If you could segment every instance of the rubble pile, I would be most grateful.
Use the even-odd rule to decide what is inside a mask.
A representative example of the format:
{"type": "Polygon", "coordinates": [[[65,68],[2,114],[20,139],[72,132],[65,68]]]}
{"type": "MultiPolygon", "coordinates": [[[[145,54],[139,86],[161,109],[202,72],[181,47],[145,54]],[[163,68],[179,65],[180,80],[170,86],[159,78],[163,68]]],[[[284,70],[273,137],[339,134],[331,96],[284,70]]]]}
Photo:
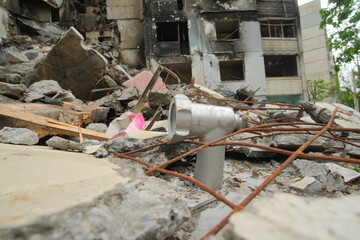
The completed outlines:
{"type": "MultiPolygon", "coordinates": [[[[148,69],[136,69],[123,64],[117,49],[118,44],[113,40],[117,35],[116,24],[106,18],[106,1],[99,1],[99,6],[87,7],[75,2],[74,9],[85,8],[76,21],[70,17],[60,25],[75,24],[65,31],[56,25],[23,18],[17,20],[33,36],[19,35],[0,39],[0,143],[39,147],[45,146],[71,154],[81,154],[95,156],[97,161],[105,161],[106,157],[128,181],[119,182],[87,203],[77,203],[61,210],[42,215],[34,222],[15,222],[23,215],[0,219],[0,239],[11,239],[21,235],[25,239],[183,239],[202,238],[250,194],[275,173],[286,161],[284,156],[299,154],[258,196],[277,197],[279,192],[305,197],[342,197],[358,193],[360,189],[360,114],[340,104],[313,103],[305,102],[299,106],[256,101],[255,92],[243,87],[234,92],[212,90],[196,84],[177,84],[167,85],[163,79],[148,69]],[[168,136],[170,115],[174,114],[169,107],[173,97],[178,94],[185,94],[195,103],[230,107],[244,123],[237,133],[228,135],[213,144],[199,140],[199,136],[192,136],[179,143],[171,141],[168,136]],[[218,193],[195,180],[196,152],[206,150],[203,144],[226,146],[222,189],[218,193]],[[331,128],[316,139],[301,153],[297,152],[332,119],[332,111],[335,115],[331,128]]],[[[230,223],[216,239],[228,239],[225,234],[233,234],[237,218],[245,218],[236,214],[230,219],[230,223]]],[[[255,205],[247,214],[259,221],[259,205],[255,205]]],[[[28,201],[28,195],[11,195],[11,199],[28,201]]],[[[287,195],[279,195],[301,204],[287,195]]],[[[66,166],[64,172],[71,172],[71,167],[66,166]]],[[[189,119],[180,119],[188,124],[192,124],[189,119]]],[[[158,70],[169,71],[160,65],[158,70]]],[[[243,237],[245,233],[233,235],[243,237]]],[[[262,224],[270,226],[269,221],[262,224]]]]}

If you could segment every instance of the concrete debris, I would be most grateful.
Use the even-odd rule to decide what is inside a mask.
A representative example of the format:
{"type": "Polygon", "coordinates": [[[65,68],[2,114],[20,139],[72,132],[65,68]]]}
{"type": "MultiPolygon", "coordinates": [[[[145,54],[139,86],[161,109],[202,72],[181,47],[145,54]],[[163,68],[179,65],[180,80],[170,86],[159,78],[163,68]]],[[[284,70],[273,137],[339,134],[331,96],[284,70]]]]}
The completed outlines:
{"type": "Polygon", "coordinates": [[[17,100],[10,98],[0,94],[0,103],[12,103],[19,102],[17,100]]]}
{"type": "Polygon", "coordinates": [[[292,165],[294,165],[301,174],[302,176],[313,177],[320,181],[320,182],[324,182],[326,179],[327,174],[328,172],[324,164],[317,163],[313,161],[307,160],[298,159],[294,161],[293,160],[292,165]]]}
{"type": "Polygon", "coordinates": [[[171,97],[169,94],[157,92],[150,92],[148,96],[148,100],[151,108],[156,108],[160,106],[164,108],[169,106],[171,101],[171,97]]]}
{"type": "Polygon", "coordinates": [[[139,96],[137,91],[135,87],[130,87],[132,88],[127,88],[122,90],[118,90],[113,93],[109,95],[99,99],[93,102],[90,102],[89,105],[95,106],[99,106],[108,107],[118,112],[123,112],[124,108],[121,102],[121,101],[128,102],[132,101],[133,100],[139,96]]]}
{"type": "Polygon", "coordinates": [[[291,187],[298,188],[296,189],[304,190],[310,185],[317,181],[314,177],[310,177],[306,176],[304,178],[299,181],[296,182],[292,184],[291,183],[291,187]]]}
{"type": "Polygon", "coordinates": [[[28,102],[32,102],[41,99],[45,97],[49,97],[54,100],[65,101],[66,101],[70,102],[75,100],[75,98],[72,94],[71,92],[65,90],[60,87],[59,83],[53,80],[41,80],[30,85],[26,92],[24,99],[24,101],[28,102]]]}
{"type": "MultiPolygon", "coordinates": [[[[89,0],[83,1],[43,0],[30,5],[22,1],[0,1],[0,130],[0,141],[9,143],[41,145],[29,147],[0,144],[0,239],[7,239],[116,239],[132,240],[149,239],[200,239],[230,212],[231,208],[186,178],[202,173],[216,157],[210,151],[218,148],[225,149],[221,181],[215,185],[204,183],[215,190],[222,187],[221,195],[237,205],[264,182],[283,162],[285,156],[270,149],[275,148],[287,154],[299,148],[324,126],[316,123],[327,123],[333,110],[339,107],[333,125],[353,129],[342,131],[331,130],[325,133],[308,147],[300,157],[309,159],[296,159],[258,195],[255,201],[262,202],[263,196],[275,196],[258,206],[256,202],[233,216],[241,222],[232,220],[223,232],[208,239],[266,239],[287,238],[332,239],[329,232],[339,239],[345,238],[337,227],[321,225],[324,220],[337,218],[342,210],[350,217],[343,222],[358,225],[356,214],[348,213],[348,205],[341,206],[325,201],[334,208],[323,213],[316,209],[318,202],[277,195],[279,191],[307,197],[340,197],[358,193],[360,188],[357,160],[360,156],[359,138],[360,113],[343,105],[334,103],[303,103],[298,107],[299,95],[283,95],[284,91],[299,92],[298,84],[304,75],[286,77],[286,82],[278,75],[296,72],[298,50],[292,34],[294,20],[298,13],[290,1],[233,1],[226,3],[203,1],[161,1],[89,0]],[[224,124],[224,116],[207,130],[203,127],[215,116],[210,112],[208,117],[199,118],[200,124],[180,143],[170,142],[168,134],[175,128],[182,134],[181,126],[194,125],[186,120],[171,121],[170,101],[178,94],[187,95],[192,103],[209,104],[233,108],[235,119],[242,118],[241,133],[219,142],[220,146],[209,146],[168,165],[164,163],[200,146],[204,136],[216,135],[217,127],[224,124]],[[122,153],[152,147],[129,155],[156,166],[164,164],[166,169],[187,176],[182,178],[177,174],[144,173],[148,168],[126,158],[115,158],[111,151],[122,153]],[[275,17],[281,26],[275,33],[293,53],[274,57],[272,47],[279,39],[260,36],[274,28],[275,17]],[[330,156],[349,162],[336,164],[315,160],[317,155],[325,159],[330,156]],[[270,16],[265,9],[286,9],[285,13],[279,12],[270,16]],[[254,12],[258,12],[267,22],[259,22],[254,12]],[[272,77],[265,82],[265,69],[272,77]],[[275,124],[273,131],[264,124],[275,124]],[[205,156],[202,163],[196,154],[205,156]],[[255,103],[242,103],[243,99],[255,103]],[[261,126],[255,130],[246,129],[261,126]],[[309,127],[317,130],[304,130],[309,127]]],[[[221,176],[211,167],[205,177],[212,175],[221,176]]],[[[177,103],[178,110],[186,116],[190,109],[182,109],[177,103]]]]}
{"type": "MultiPolygon", "coordinates": [[[[210,208],[205,210],[206,211],[201,212],[199,220],[197,225],[195,229],[192,233],[192,238],[195,239],[200,239],[209,231],[214,227],[224,218],[231,212],[231,209],[223,203],[220,204],[214,208],[210,208]]],[[[241,194],[234,192],[229,192],[225,197],[230,201],[235,203],[239,203],[246,198],[245,197],[245,196],[241,194]]]]}
{"type": "Polygon", "coordinates": [[[26,86],[22,84],[13,84],[0,82],[0,94],[10,97],[16,98],[17,99],[21,98],[24,94],[26,90],[26,86]]]}
{"type": "MultiPolygon", "coordinates": [[[[274,136],[272,143],[275,147],[283,149],[294,150],[298,149],[301,146],[308,140],[311,138],[311,135],[301,134],[284,134],[280,135],[274,136]]],[[[336,145],[336,141],[332,141],[332,140],[321,137],[320,137],[309,146],[308,149],[310,151],[316,151],[320,152],[330,148],[334,145],[336,145]]]]}
{"type": "Polygon", "coordinates": [[[345,153],[350,156],[357,158],[360,158],[360,148],[349,144],[346,144],[345,147],[345,153]]]}
{"type": "MultiPolygon", "coordinates": [[[[118,137],[108,142],[108,150],[111,150],[119,153],[123,153],[128,152],[134,150],[140,149],[159,143],[155,140],[161,139],[162,138],[141,139],[139,139],[131,138],[126,135],[120,137],[118,137]]],[[[159,147],[158,147],[151,150],[134,154],[132,155],[135,156],[150,154],[151,152],[155,152],[158,151],[159,147]]]]}
{"type": "Polygon", "coordinates": [[[7,143],[25,145],[33,145],[37,144],[39,140],[38,136],[35,132],[30,130],[26,128],[14,128],[4,127],[4,128],[0,130],[0,141],[3,143],[7,143]]]}
{"type": "Polygon", "coordinates": [[[326,163],[325,165],[327,169],[331,172],[337,173],[343,177],[345,182],[347,183],[355,180],[359,178],[360,177],[360,173],[356,172],[356,171],[345,168],[333,163],[326,163]]]}
{"type": "Polygon", "coordinates": [[[105,133],[106,132],[107,128],[106,124],[102,123],[91,123],[85,128],[89,130],[105,133]]]}
{"type": "Polygon", "coordinates": [[[18,84],[20,83],[22,78],[21,75],[20,75],[16,73],[8,73],[10,74],[5,74],[5,80],[7,83],[14,84],[18,84]]]}
{"type": "Polygon", "coordinates": [[[256,239],[317,239],[321,240],[336,239],[357,239],[358,233],[358,225],[360,221],[357,216],[360,212],[359,208],[357,207],[360,196],[356,195],[333,199],[329,199],[323,198],[311,200],[288,194],[278,193],[271,197],[260,199],[242,211],[233,215],[230,219],[229,223],[216,237],[210,238],[214,240],[245,239],[251,240],[256,239]],[[331,218],[331,224],[328,223],[331,218]],[[348,222],[347,219],[353,219],[348,222]]]}
{"type": "Polygon", "coordinates": [[[76,151],[80,152],[82,151],[84,147],[83,144],[66,139],[57,136],[53,136],[53,137],[46,141],[46,143],[48,146],[53,148],[56,149],[70,151],[76,151]]]}
{"type": "Polygon", "coordinates": [[[0,53],[0,65],[5,65],[10,63],[11,64],[15,63],[28,62],[29,60],[26,56],[21,53],[16,47],[11,47],[3,49],[0,53]]]}
{"type": "Polygon", "coordinates": [[[60,38],[64,31],[59,27],[54,24],[43,22],[26,19],[22,18],[18,18],[19,21],[26,27],[34,31],[39,35],[40,35],[41,41],[49,43],[56,43],[60,38]]]}
{"type": "Polygon", "coordinates": [[[325,184],[326,189],[328,192],[343,191],[346,189],[344,178],[339,174],[335,172],[331,172],[329,173],[328,173],[324,184],[325,184]]]}
{"type": "Polygon", "coordinates": [[[72,94],[76,97],[83,100],[88,100],[92,89],[95,87],[94,83],[94,79],[97,79],[97,74],[105,70],[105,67],[108,62],[105,58],[96,51],[87,47],[83,43],[83,37],[75,28],[71,27],[62,37],[56,45],[51,49],[42,62],[38,65],[33,73],[29,78],[29,84],[45,79],[52,79],[58,82],[61,87],[68,90],[71,90],[72,94]]]}

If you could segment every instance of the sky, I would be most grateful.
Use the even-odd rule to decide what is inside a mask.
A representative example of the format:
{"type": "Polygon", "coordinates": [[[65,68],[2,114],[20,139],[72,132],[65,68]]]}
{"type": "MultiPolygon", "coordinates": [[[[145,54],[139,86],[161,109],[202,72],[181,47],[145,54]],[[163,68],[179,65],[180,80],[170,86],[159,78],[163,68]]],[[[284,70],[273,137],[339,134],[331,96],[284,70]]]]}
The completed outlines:
{"type": "MultiPolygon", "coordinates": [[[[299,6],[307,3],[313,1],[311,0],[298,0],[298,4],[299,6]]],[[[326,8],[328,4],[328,0],[321,0],[321,6],[322,8],[326,8]]]]}

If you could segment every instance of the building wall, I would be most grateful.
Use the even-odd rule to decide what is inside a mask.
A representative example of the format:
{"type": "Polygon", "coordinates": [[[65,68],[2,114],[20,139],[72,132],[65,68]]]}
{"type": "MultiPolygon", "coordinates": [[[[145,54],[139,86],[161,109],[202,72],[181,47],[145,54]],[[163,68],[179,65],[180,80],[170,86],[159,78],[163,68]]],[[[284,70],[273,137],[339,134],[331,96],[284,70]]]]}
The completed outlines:
{"type": "Polygon", "coordinates": [[[327,50],[326,35],[326,31],[323,29],[319,29],[321,18],[319,11],[321,7],[320,4],[320,0],[315,0],[299,7],[300,11],[302,36],[304,56],[305,80],[315,80],[322,79],[326,82],[331,82],[332,63],[331,65],[332,60],[328,48],[327,50]]]}

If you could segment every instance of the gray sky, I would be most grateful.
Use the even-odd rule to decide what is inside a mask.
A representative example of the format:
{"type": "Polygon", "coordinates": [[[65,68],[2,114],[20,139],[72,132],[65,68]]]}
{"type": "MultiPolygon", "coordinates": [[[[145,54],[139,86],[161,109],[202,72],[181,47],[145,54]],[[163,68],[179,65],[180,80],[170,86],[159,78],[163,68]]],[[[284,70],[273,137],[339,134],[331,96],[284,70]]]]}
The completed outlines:
{"type": "MultiPolygon", "coordinates": [[[[323,8],[327,7],[328,1],[329,0],[321,0],[321,7],[323,8]]],[[[298,4],[301,5],[302,5],[306,3],[313,1],[311,0],[298,0],[298,4]]]]}

